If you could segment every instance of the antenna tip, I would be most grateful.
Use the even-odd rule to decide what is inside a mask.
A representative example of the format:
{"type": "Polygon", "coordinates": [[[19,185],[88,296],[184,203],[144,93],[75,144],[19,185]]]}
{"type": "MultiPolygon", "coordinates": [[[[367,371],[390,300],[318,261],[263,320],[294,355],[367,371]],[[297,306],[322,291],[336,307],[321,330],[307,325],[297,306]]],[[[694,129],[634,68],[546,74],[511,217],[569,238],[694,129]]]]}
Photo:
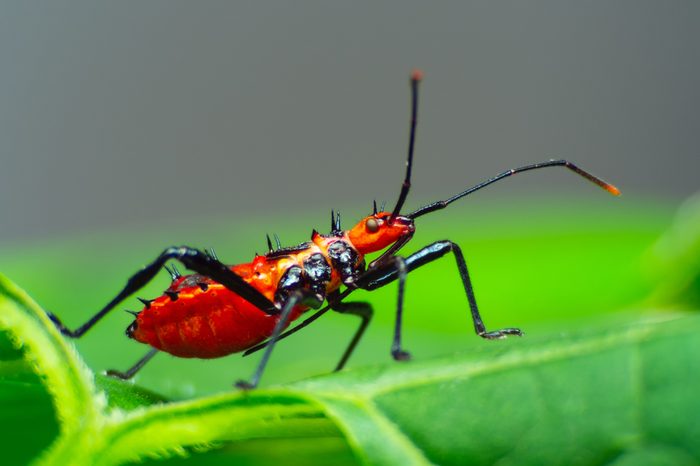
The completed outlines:
{"type": "Polygon", "coordinates": [[[422,81],[424,75],[423,71],[417,68],[414,68],[411,73],[411,81],[418,82],[422,81]]]}
{"type": "Polygon", "coordinates": [[[616,187],[614,185],[608,184],[605,187],[606,190],[610,193],[615,196],[620,196],[621,194],[620,190],[616,187]]]}

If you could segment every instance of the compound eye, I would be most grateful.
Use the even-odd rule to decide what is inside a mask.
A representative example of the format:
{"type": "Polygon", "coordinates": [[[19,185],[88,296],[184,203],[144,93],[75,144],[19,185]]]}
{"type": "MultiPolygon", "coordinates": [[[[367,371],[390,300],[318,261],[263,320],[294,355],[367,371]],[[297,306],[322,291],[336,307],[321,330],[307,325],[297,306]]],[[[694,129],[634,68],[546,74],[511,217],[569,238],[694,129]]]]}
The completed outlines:
{"type": "Polygon", "coordinates": [[[366,227],[368,231],[372,233],[376,233],[379,229],[379,224],[377,220],[373,218],[371,218],[366,221],[366,227]]]}

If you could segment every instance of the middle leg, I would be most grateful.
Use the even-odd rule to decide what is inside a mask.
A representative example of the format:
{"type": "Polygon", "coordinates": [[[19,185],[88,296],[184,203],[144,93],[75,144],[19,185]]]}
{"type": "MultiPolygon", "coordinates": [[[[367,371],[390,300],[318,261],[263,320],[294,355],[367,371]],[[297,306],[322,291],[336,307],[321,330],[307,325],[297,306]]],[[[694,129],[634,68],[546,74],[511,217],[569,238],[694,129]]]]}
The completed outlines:
{"type": "MultiPolygon", "coordinates": [[[[299,324],[279,335],[276,342],[290,336],[309,325],[331,309],[342,314],[350,314],[359,316],[362,320],[351,341],[342,356],[334,371],[339,371],[343,369],[363,335],[371,320],[373,313],[373,308],[368,302],[351,302],[347,303],[341,302],[345,297],[351,293],[354,289],[348,289],[341,293],[337,293],[328,297],[330,303],[299,324]]],[[[247,356],[269,346],[274,342],[270,339],[245,351],[242,356],[247,356]]]]}
{"type": "Polygon", "coordinates": [[[344,314],[350,314],[355,315],[361,318],[361,323],[348,346],[344,352],[334,371],[336,372],[342,370],[359,342],[370,322],[373,314],[372,306],[366,302],[349,302],[347,303],[340,302],[332,304],[331,308],[335,311],[344,314]]]}

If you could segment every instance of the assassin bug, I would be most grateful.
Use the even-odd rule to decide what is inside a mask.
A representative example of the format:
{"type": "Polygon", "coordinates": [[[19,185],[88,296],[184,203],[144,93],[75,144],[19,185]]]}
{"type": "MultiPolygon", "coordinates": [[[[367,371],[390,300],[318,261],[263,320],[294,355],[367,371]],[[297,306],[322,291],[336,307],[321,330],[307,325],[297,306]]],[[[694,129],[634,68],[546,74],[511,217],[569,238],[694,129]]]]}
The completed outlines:
{"type": "Polygon", "coordinates": [[[522,336],[522,331],[514,327],[488,331],[480,316],[465,259],[459,246],[449,240],[437,241],[406,257],[396,254],[414,236],[416,218],[447,207],[453,202],[502,179],[521,172],[550,167],[564,167],[618,196],[618,189],[565,160],[550,160],[505,171],[447,199],[431,203],[403,216],[401,211],[410,189],[417,116],[418,88],[423,73],[416,70],[411,75],[411,114],[408,153],[405,176],[396,204],[391,212],[378,209],[375,201],[373,212],[348,230],[341,230],[340,214],[331,213],[331,232],[326,235],[313,231],[310,241],[291,247],[281,247],[277,238],[275,249],[268,235],[269,253],[255,256],[252,262],[230,266],[223,264],[212,251],[202,251],[185,246],[167,248],[154,260],[131,277],[122,291],[94,316],[75,330],[69,330],[53,313],[48,315],[64,335],[75,338],[82,336],[118,304],[144,286],[165,266],[172,276],[172,284],[156,299],[140,299],[144,306],[126,330],[127,336],[153,348],[127,372],[109,371],[109,375],[129,379],[160,350],[179,357],[213,358],[243,351],[245,355],[267,348],[250,381],[238,381],[237,386],[248,389],[257,386],[275,344],[281,339],[305,327],[330,310],[360,316],[361,322],[335,369],[343,369],[369,323],[373,312],[369,303],[342,301],[356,289],[374,290],[398,280],[398,298],[395,327],[391,354],[395,360],[407,360],[411,356],[402,348],[401,335],[405,281],[408,273],[451,252],[455,257],[477,335],[487,339],[499,339],[511,335],[522,336]],[[311,308],[319,310],[294,328],[283,333],[289,324],[311,308]],[[165,264],[174,259],[195,273],[186,276],[165,264]],[[364,255],[384,250],[382,254],[366,267],[364,255]]]}

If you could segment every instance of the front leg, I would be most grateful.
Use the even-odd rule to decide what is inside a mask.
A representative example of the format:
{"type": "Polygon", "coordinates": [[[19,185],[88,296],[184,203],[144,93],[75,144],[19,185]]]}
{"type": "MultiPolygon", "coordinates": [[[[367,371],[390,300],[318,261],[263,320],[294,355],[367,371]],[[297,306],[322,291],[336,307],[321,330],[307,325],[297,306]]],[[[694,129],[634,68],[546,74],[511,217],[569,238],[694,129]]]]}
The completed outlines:
{"type": "Polygon", "coordinates": [[[492,331],[487,330],[480,315],[465,260],[461,250],[457,244],[447,240],[436,242],[405,258],[395,257],[393,261],[387,262],[370,269],[357,280],[357,287],[368,290],[375,290],[398,279],[399,283],[397,310],[397,315],[392,353],[395,359],[403,359],[402,356],[409,356],[401,347],[401,334],[403,303],[406,274],[451,252],[454,254],[467,298],[476,333],[484,339],[500,339],[510,335],[522,336],[522,331],[516,328],[508,328],[492,331]]]}

